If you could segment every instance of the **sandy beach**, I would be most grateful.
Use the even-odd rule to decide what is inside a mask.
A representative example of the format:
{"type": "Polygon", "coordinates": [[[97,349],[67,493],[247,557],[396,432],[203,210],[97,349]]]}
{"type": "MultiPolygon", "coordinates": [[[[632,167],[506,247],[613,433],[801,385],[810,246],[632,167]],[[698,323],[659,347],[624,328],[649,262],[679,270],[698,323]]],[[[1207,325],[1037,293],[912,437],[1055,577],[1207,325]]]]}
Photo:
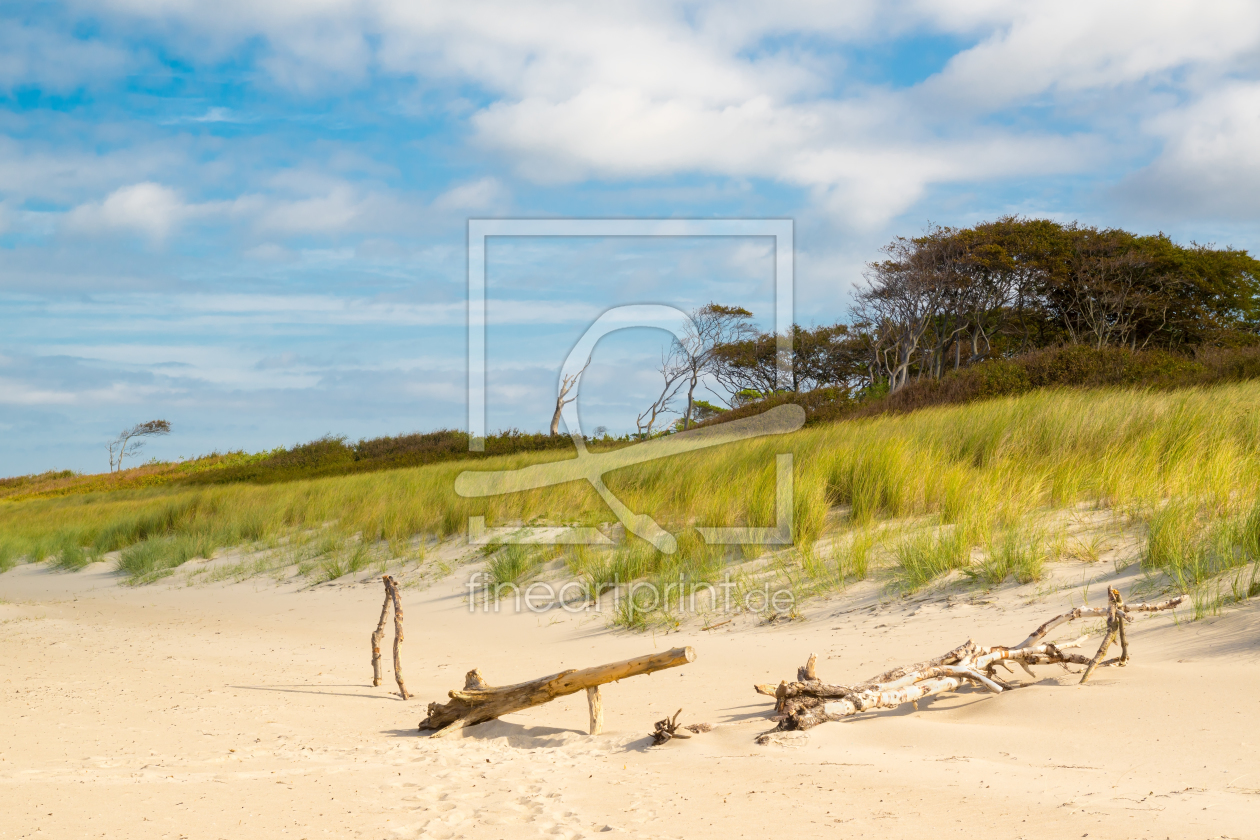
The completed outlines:
{"type": "Polygon", "coordinates": [[[1260,679],[1260,613],[1252,606],[1192,624],[1163,614],[1138,620],[1130,632],[1136,660],[1126,669],[1105,669],[1083,688],[1059,666],[1038,668],[1037,683],[997,696],[967,691],[778,737],[763,747],[754,738],[771,727],[772,700],[753,693],[753,683],[784,680],[814,651],[822,678],[840,683],[942,652],[967,639],[1012,644],[1048,616],[1081,603],[1081,588],[1007,587],[995,595],[954,590],[891,601],[870,584],[806,606],[802,620],[769,627],[746,615],[707,633],[694,622],[667,634],[612,632],[599,614],[470,613],[460,574],[404,591],[407,636],[402,655],[412,701],[372,686],[368,639],[381,607],[379,580],[301,588],[265,580],[191,586],[172,581],[141,587],[121,587],[106,563],[69,575],[31,564],[0,575],[0,728],[0,838],[292,838],[756,837],[860,832],[869,836],[1209,838],[1254,836],[1260,781],[1254,718],[1260,679]],[[577,694],[437,741],[416,733],[427,702],[442,699],[474,665],[497,685],[685,645],[697,650],[694,664],[605,686],[606,732],[588,736],[585,697],[577,694]],[[651,723],[681,708],[683,722],[711,722],[713,732],[651,747],[651,723]]]}

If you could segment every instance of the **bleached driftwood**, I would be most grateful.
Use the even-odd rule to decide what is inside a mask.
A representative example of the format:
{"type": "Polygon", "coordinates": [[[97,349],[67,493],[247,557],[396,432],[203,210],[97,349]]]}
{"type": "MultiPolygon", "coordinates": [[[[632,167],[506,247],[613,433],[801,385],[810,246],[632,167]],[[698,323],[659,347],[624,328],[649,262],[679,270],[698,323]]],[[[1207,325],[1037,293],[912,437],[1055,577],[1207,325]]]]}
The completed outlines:
{"type": "Polygon", "coordinates": [[[1079,608],[1045,622],[1019,645],[983,647],[969,641],[935,659],[889,670],[857,686],[824,684],[816,675],[816,657],[812,654],[807,664],[799,669],[796,681],[753,686],[758,693],[775,697],[779,730],[800,730],[875,709],[896,707],[944,692],[957,690],[966,685],[978,686],[996,694],[1015,687],[998,677],[995,669],[1000,665],[1009,670],[1008,663],[1017,663],[1032,676],[1031,665],[1085,665],[1081,680],[1083,684],[1097,667],[1126,665],[1130,657],[1124,625],[1133,620],[1133,613],[1173,609],[1185,600],[1185,594],[1162,602],[1126,605],[1118,590],[1110,588],[1107,607],[1079,608]],[[1067,643],[1056,644],[1042,641],[1051,629],[1082,617],[1104,615],[1108,618],[1106,636],[1093,658],[1069,651],[1082,645],[1088,635],[1067,643]],[[1121,656],[1102,660],[1115,638],[1121,641],[1121,656]]]}
{"type": "Polygon", "coordinates": [[[428,708],[428,715],[420,724],[420,731],[434,730],[432,737],[440,737],[456,729],[495,719],[507,714],[546,703],[556,698],[584,690],[595,689],[588,695],[591,734],[598,734],[602,726],[602,701],[597,686],[630,677],[687,664],[695,660],[695,651],[689,646],[656,654],[580,670],[570,670],[528,682],[495,688],[488,684],[477,669],[468,672],[464,689],[449,691],[450,702],[445,704],[431,703],[428,708]]]}
{"type": "Polygon", "coordinates": [[[381,683],[381,669],[380,665],[381,657],[380,644],[383,638],[386,618],[391,601],[390,587],[386,581],[385,586],[385,596],[378,624],[371,636],[373,679],[373,686],[378,687],[381,683]]]}
{"type": "Polygon", "coordinates": [[[406,690],[401,667],[400,654],[400,646],[403,639],[403,614],[399,589],[396,580],[389,575],[382,575],[385,591],[385,597],[378,625],[371,636],[373,676],[373,686],[379,686],[381,682],[381,655],[380,644],[383,638],[386,616],[392,602],[394,609],[394,625],[395,633],[393,645],[393,663],[400,696],[404,699],[408,699],[412,696],[406,690]]]}

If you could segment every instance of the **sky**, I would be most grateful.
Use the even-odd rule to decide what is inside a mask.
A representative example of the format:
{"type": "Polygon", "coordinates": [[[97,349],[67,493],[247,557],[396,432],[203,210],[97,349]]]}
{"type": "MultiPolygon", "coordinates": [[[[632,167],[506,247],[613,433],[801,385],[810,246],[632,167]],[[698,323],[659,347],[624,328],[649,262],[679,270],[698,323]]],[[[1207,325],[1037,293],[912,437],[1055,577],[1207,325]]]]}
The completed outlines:
{"type": "MultiPolygon", "coordinates": [[[[161,417],[173,427],[143,453],[164,460],[230,450],[258,451],[333,434],[357,438],[466,426],[468,218],[786,218],[794,220],[795,319],[804,325],[842,322],[865,265],[892,236],[1017,214],[1169,234],[1176,239],[1260,250],[1260,2],[961,0],[957,2],[425,2],[421,0],[94,0],[0,5],[0,477],[56,469],[107,470],[107,441],[125,426],[161,417]]],[[[767,328],[773,320],[774,241],[758,237],[613,239],[498,237],[486,245],[488,428],[546,429],[564,356],[600,312],[623,303],[744,305],[767,328]]],[[[630,329],[601,341],[579,396],[582,426],[624,432],[654,395],[663,332],[630,329]]]]}

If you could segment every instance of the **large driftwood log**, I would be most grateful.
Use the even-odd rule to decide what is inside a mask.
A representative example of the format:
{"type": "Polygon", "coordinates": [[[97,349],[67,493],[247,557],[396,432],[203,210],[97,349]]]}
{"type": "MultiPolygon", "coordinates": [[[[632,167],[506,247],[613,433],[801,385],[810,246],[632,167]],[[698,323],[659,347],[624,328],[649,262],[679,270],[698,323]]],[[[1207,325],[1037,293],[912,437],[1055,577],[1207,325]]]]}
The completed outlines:
{"type": "Polygon", "coordinates": [[[775,716],[779,719],[778,730],[801,730],[871,710],[896,707],[947,691],[955,691],[970,683],[997,694],[1015,687],[996,676],[996,666],[1017,663],[1032,676],[1031,665],[1085,665],[1081,680],[1083,684],[1097,667],[1128,664],[1129,650],[1124,624],[1133,620],[1132,613],[1173,609],[1186,599],[1185,594],[1162,602],[1126,605],[1117,589],[1109,588],[1106,608],[1079,608],[1045,622],[1018,646],[979,647],[971,640],[937,658],[909,666],[891,669],[855,687],[823,683],[816,675],[816,657],[811,655],[807,665],[797,670],[797,681],[753,686],[758,693],[776,698],[775,716]],[[1042,641],[1053,628],[1085,616],[1107,615],[1108,623],[1105,638],[1093,658],[1068,651],[1081,645],[1089,636],[1058,645],[1042,641]],[[1110,644],[1118,637],[1121,645],[1121,656],[1103,661],[1110,644]]]}
{"type": "MultiPolygon", "coordinates": [[[[420,724],[420,731],[434,730],[432,737],[440,737],[456,729],[495,719],[507,714],[543,704],[556,698],[588,689],[597,689],[599,685],[690,663],[695,660],[695,651],[689,646],[656,654],[580,670],[570,670],[528,682],[500,687],[489,686],[477,669],[468,672],[464,689],[449,691],[450,702],[445,704],[431,703],[428,708],[428,715],[420,724]]],[[[588,695],[592,730],[602,727],[602,698],[597,694],[588,695]]]]}

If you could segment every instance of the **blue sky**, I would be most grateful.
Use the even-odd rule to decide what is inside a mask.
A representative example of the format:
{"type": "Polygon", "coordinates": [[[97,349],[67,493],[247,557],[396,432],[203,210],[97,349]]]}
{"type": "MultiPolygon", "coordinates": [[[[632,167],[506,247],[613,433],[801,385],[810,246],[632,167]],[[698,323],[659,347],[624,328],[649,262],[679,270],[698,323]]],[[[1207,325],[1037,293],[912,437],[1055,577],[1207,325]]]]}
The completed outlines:
{"type": "MultiPolygon", "coordinates": [[[[293,444],[327,433],[359,437],[465,425],[465,231],[468,217],[787,217],[796,220],[796,316],[803,324],[841,321],[863,266],[892,235],[1018,213],[1170,233],[1175,237],[1260,250],[1260,5],[1253,2],[953,2],[540,4],[484,2],[104,0],[96,3],[6,3],[0,13],[0,476],[55,469],[104,470],[106,440],[124,426],[162,416],[175,430],[146,453],[164,458],[293,444]]],[[[764,240],[503,240],[488,246],[490,428],[545,429],[563,356],[597,312],[617,303],[741,303],[770,323],[772,257],[764,240]]],[[[651,394],[661,335],[631,330],[603,342],[581,394],[583,425],[626,430],[651,394]]]]}

